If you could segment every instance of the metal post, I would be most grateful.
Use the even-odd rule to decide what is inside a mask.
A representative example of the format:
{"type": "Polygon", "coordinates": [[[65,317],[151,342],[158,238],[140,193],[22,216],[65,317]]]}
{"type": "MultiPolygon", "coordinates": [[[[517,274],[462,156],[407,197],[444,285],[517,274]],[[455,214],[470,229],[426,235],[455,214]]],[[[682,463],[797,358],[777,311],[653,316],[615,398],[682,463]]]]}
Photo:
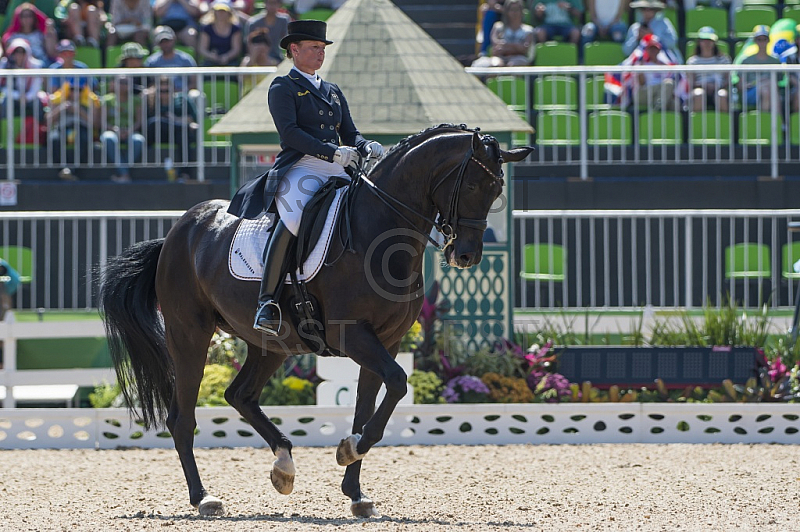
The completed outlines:
{"type": "MultiPolygon", "coordinates": [[[[583,181],[588,179],[588,157],[587,134],[586,103],[586,97],[585,90],[579,90],[579,104],[580,144],[580,177],[583,181]]],[[[584,71],[579,74],[579,87],[586,87],[586,75],[584,71]]]]}
{"type": "Polygon", "coordinates": [[[7,95],[5,100],[6,150],[7,181],[15,180],[14,142],[13,133],[13,98],[9,97],[12,90],[12,82],[13,78],[8,73],[5,78],[5,82],[7,89],[7,95]]]}
{"type": "Polygon", "coordinates": [[[199,95],[197,102],[198,114],[198,119],[201,121],[198,125],[197,139],[196,141],[198,166],[197,171],[197,181],[202,183],[205,179],[204,173],[205,167],[204,144],[205,112],[206,114],[205,99],[205,95],[203,91],[203,74],[196,74],[196,86],[198,87],[199,95]]]}
{"type": "Polygon", "coordinates": [[[774,179],[778,178],[778,140],[781,133],[778,129],[777,119],[778,117],[778,104],[779,100],[777,82],[777,71],[774,70],[770,72],[770,100],[771,140],[770,145],[771,149],[770,158],[770,176],[774,179]]]}
{"type": "Polygon", "coordinates": [[[684,249],[685,257],[684,261],[685,275],[685,299],[684,306],[687,310],[693,307],[692,295],[693,287],[693,281],[692,240],[692,218],[690,214],[685,217],[685,242],[684,249]]]}

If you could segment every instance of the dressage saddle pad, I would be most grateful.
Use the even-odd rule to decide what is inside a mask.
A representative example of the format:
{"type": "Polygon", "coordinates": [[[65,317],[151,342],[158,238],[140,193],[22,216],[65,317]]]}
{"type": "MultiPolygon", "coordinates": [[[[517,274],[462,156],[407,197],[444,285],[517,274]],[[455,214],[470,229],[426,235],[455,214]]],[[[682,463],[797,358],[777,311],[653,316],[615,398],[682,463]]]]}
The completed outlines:
{"type": "MultiPolygon", "coordinates": [[[[254,220],[242,219],[230,246],[228,261],[230,274],[236,279],[250,281],[260,281],[263,273],[263,256],[266,243],[272,232],[272,227],[276,214],[271,213],[254,220]]],[[[328,212],[323,229],[318,240],[303,266],[303,275],[297,270],[297,280],[309,281],[314,278],[321,268],[329,248],[338,211],[340,207],[344,189],[340,188],[336,192],[336,196],[328,212]]],[[[286,285],[292,283],[288,274],[285,280],[286,285]]]]}

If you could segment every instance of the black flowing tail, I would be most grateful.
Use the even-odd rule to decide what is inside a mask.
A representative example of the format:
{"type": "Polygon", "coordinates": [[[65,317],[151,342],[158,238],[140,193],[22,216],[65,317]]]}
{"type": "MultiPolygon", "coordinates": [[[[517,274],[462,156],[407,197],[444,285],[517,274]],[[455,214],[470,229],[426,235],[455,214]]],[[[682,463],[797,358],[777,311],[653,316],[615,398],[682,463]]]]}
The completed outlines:
{"type": "Polygon", "coordinates": [[[158,260],[165,240],[160,239],[143,242],[132,246],[118,256],[109,259],[105,269],[101,274],[100,308],[118,381],[131,414],[137,415],[137,401],[145,429],[163,425],[172,397],[174,385],[174,372],[172,362],[167,350],[164,325],[158,307],[155,289],[155,282],[158,260]]]}

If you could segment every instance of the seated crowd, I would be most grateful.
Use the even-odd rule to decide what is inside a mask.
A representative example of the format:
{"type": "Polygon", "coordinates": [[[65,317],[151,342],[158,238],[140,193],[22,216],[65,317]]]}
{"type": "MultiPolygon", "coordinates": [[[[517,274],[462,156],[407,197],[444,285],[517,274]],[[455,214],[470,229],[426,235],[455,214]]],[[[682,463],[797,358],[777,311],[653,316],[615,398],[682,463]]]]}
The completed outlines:
{"type": "MultiPolygon", "coordinates": [[[[287,5],[280,0],[264,0],[257,11],[254,0],[111,0],[107,6],[102,0],[10,0],[4,18],[0,12],[0,69],[140,68],[220,67],[241,66],[276,66],[283,58],[278,42],[288,33],[288,22],[315,7],[338,8],[345,0],[295,0],[287,5]]],[[[130,180],[129,164],[141,161],[147,146],[168,145],[176,163],[196,161],[194,145],[203,115],[197,108],[199,93],[195,76],[179,76],[172,71],[170,75],[155,78],[139,75],[98,78],[92,77],[26,76],[13,78],[12,86],[5,87],[6,79],[0,75],[0,119],[6,118],[7,100],[12,100],[13,117],[21,122],[16,141],[28,145],[38,145],[47,151],[48,159],[65,165],[59,174],[64,180],[77,178],[67,165],[98,159],[93,148],[101,148],[103,162],[115,169],[111,180],[122,183],[130,180]]],[[[237,90],[246,94],[264,75],[240,77],[237,90]]],[[[178,178],[193,178],[191,166],[176,168],[178,178]]],[[[212,113],[226,112],[219,103],[210,102],[210,95],[205,96],[212,113]]]]}

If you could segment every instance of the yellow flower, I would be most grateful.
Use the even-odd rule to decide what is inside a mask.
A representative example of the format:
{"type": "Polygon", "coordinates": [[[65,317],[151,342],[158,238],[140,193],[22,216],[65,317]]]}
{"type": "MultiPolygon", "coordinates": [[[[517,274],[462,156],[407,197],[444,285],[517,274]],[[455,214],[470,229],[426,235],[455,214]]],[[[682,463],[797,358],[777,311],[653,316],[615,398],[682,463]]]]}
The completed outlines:
{"type": "Polygon", "coordinates": [[[288,388],[295,391],[302,391],[306,388],[309,383],[307,380],[303,379],[293,376],[289,376],[282,381],[282,384],[288,388]]]}

